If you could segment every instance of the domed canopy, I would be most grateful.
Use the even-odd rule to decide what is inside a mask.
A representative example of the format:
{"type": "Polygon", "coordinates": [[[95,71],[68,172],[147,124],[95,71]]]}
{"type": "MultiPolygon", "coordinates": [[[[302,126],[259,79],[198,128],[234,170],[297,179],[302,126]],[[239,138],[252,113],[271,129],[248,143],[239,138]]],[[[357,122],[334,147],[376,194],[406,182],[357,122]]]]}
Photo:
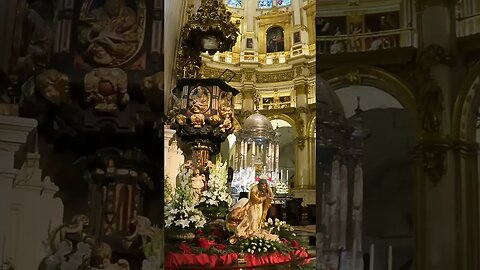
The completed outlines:
{"type": "Polygon", "coordinates": [[[261,114],[257,110],[257,112],[251,115],[245,120],[241,130],[241,136],[245,138],[250,138],[254,140],[266,141],[274,139],[277,136],[270,121],[267,117],[261,114]]]}
{"type": "Polygon", "coordinates": [[[345,118],[344,109],[338,97],[327,81],[326,81],[317,74],[316,79],[316,99],[317,111],[318,119],[327,119],[336,120],[340,122],[344,122],[345,118]]]}
{"type": "Polygon", "coordinates": [[[243,128],[244,130],[257,131],[273,131],[273,127],[269,119],[263,115],[257,112],[251,115],[245,120],[243,128]]]}

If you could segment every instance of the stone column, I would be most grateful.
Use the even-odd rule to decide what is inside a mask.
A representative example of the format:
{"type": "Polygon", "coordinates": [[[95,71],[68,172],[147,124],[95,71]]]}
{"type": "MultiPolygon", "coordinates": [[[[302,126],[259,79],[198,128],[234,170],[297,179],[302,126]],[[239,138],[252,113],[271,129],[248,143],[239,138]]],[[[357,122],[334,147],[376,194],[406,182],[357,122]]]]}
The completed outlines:
{"type": "Polygon", "coordinates": [[[36,137],[35,130],[37,123],[34,119],[0,116],[0,196],[2,200],[1,204],[0,235],[0,254],[4,255],[5,260],[11,262],[15,269],[37,269],[40,263],[46,255],[42,241],[48,238],[48,228],[63,224],[63,206],[61,200],[53,197],[58,190],[56,186],[50,181],[49,177],[42,179],[42,172],[39,168],[40,157],[36,151],[36,137]],[[5,239],[5,248],[3,251],[3,243],[5,239]]]}
{"type": "MultiPolygon", "coordinates": [[[[415,182],[416,212],[415,258],[414,259],[415,269],[436,269],[440,270],[455,269],[466,269],[464,260],[467,253],[466,247],[462,245],[463,232],[457,219],[461,215],[456,194],[457,184],[452,153],[450,149],[450,143],[446,138],[450,136],[451,105],[457,90],[455,85],[455,70],[447,65],[440,64],[432,67],[429,74],[434,83],[441,87],[443,111],[434,113],[441,117],[439,130],[433,130],[420,126],[421,140],[417,147],[417,152],[419,157],[417,165],[417,177],[415,182]]],[[[456,54],[456,43],[454,8],[449,0],[424,0],[418,2],[419,50],[423,51],[431,45],[439,46],[449,53],[456,54]]],[[[419,105],[425,109],[432,104],[425,103],[419,105]]],[[[427,118],[434,115],[427,113],[427,118]]],[[[417,87],[421,89],[421,82],[417,87]]]]}
{"type": "Polygon", "coordinates": [[[254,84],[250,82],[244,82],[243,88],[241,92],[242,96],[242,115],[240,116],[246,116],[250,114],[255,110],[254,106],[254,102],[255,88],[254,84]]]}
{"type": "Polygon", "coordinates": [[[187,1],[164,1],[164,26],[166,26],[164,32],[164,74],[165,78],[164,83],[164,90],[165,110],[167,113],[169,109],[170,99],[172,95],[172,91],[175,85],[176,79],[176,59],[180,38],[180,30],[183,26],[185,13],[186,13],[187,1]]]}
{"type": "Polygon", "coordinates": [[[178,148],[177,143],[175,136],[175,130],[170,129],[169,127],[165,127],[164,130],[164,172],[165,176],[168,176],[169,183],[173,190],[176,186],[176,178],[180,165],[184,163],[184,156],[182,155],[182,151],[178,148]]]}
{"type": "Polygon", "coordinates": [[[295,85],[296,97],[295,126],[296,125],[297,136],[295,139],[297,145],[296,149],[295,172],[295,176],[294,189],[311,189],[315,187],[309,186],[310,180],[310,176],[309,163],[304,161],[309,160],[309,151],[307,146],[306,135],[307,113],[307,86],[302,82],[295,85]]]}

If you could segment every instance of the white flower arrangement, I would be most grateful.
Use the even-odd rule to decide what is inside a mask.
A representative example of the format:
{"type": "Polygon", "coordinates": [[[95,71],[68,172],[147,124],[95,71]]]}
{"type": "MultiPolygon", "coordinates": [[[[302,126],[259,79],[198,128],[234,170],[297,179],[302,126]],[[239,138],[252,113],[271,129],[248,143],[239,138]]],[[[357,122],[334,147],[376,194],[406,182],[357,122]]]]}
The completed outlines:
{"type": "Polygon", "coordinates": [[[288,224],[284,221],[280,221],[277,217],[274,221],[270,218],[269,217],[266,223],[265,221],[265,226],[270,233],[278,235],[283,237],[288,236],[296,236],[296,233],[294,232],[294,228],[288,224]]]}
{"type": "Polygon", "coordinates": [[[207,189],[203,191],[199,202],[199,206],[203,208],[212,207],[212,211],[214,209],[222,211],[227,211],[233,205],[233,200],[227,190],[227,178],[228,172],[226,163],[222,163],[220,158],[217,158],[217,160],[210,170],[209,179],[207,185],[207,189]]]}
{"type": "Polygon", "coordinates": [[[234,192],[239,194],[241,192],[249,192],[250,188],[253,184],[256,184],[255,179],[255,169],[250,167],[247,168],[239,170],[241,171],[234,172],[233,177],[232,184],[232,188],[234,192]]]}
{"type": "Polygon", "coordinates": [[[274,252],[278,251],[277,244],[278,246],[278,242],[273,241],[258,237],[253,237],[246,240],[240,244],[240,249],[242,253],[261,254],[267,253],[274,252]]]}
{"type": "Polygon", "coordinates": [[[193,173],[192,169],[186,166],[182,166],[178,175],[177,176],[177,183],[172,201],[165,206],[165,228],[173,228],[186,229],[203,228],[206,223],[206,220],[202,212],[194,207],[192,182],[191,180],[193,173]]]}
{"type": "Polygon", "coordinates": [[[143,252],[146,258],[142,263],[142,270],[153,270],[162,269],[163,267],[164,248],[163,245],[163,230],[155,226],[153,229],[154,232],[149,242],[144,242],[142,246],[143,248],[143,252]]]}
{"type": "Polygon", "coordinates": [[[278,194],[288,194],[289,192],[289,187],[287,183],[283,181],[279,180],[277,180],[275,184],[275,193],[278,194]]]}

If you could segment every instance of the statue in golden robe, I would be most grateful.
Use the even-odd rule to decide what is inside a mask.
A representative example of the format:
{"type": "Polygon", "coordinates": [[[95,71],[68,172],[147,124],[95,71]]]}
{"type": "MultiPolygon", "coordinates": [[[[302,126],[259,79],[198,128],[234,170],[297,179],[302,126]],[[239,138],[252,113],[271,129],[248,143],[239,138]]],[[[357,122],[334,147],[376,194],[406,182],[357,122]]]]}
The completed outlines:
{"type": "Polygon", "coordinates": [[[265,223],[267,212],[271,205],[272,200],[274,196],[272,191],[268,185],[266,179],[260,179],[258,184],[253,185],[249,193],[249,197],[240,199],[227,216],[227,220],[226,221],[228,229],[236,234],[229,240],[233,245],[238,239],[243,238],[258,237],[276,241],[279,237],[270,233],[269,231],[263,229],[265,223]]]}
{"type": "Polygon", "coordinates": [[[93,10],[87,14],[83,14],[80,21],[85,25],[81,30],[79,34],[79,40],[83,47],[84,56],[87,57],[97,64],[112,66],[117,66],[122,64],[133,56],[138,49],[141,43],[143,30],[142,23],[137,17],[137,13],[132,9],[126,5],[125,0],[106,0],[104,5],[93,10]]]}

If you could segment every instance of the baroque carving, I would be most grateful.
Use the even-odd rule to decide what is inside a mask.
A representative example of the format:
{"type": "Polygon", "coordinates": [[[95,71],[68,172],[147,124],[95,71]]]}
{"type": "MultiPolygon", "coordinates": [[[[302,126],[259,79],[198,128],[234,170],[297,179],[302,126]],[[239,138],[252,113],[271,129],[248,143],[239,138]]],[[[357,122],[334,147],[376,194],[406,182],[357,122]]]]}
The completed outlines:
{"type": "Polygon", "coordinates": [[[38,90],[46,99],[55,104],[67,103],[71,102],[69,82],[68,76],[58,71],[53,69],[49,69],[39,74],[35,79],[35,85],[38,90]]]}
{"type": "Polygon", "coordinates": [[[259,73],[257,76],[257,81],[260,83],[268,83],[286,81],[292,81],[294,78],[294,73],[292,70],[288,70],[290,71],[271,73],[259,73]]]}
{"type": "Polygon", "coordinates": [[[124,64],[133,58],[138,52],[143,42],[143,38],[145,26],[146,10],[144,1],[132,1],[136,6],[133,8],[126,4],[126,0],[106,0],[104,4],[93,9],[92,0],[84,2],[80,14],[80,20],[81,26],[78,38],[80,46],[81,53],[85,61],[98,65],[114,67],[124,64]]]}
{"type": "Polygon", "coordinates": [[[440,181],[446,171],[446,162],[447,154],[446,152],[450,146],[447,142],[443,141],[431,141],[427,142],[422,142],[417,148],[417,153],[422,163],[423,171],[430,181],[436,183],[440,181]]]}
{"type": "Polygon", "coordinates": [[[85,82],[85,100],[90,103],[94,104],[96,110],[102,112],[114,112],[118,110],[120,106],[126,106],[128,103],[130,98],[127,92],[127,74],[122,69],[116,68],[96,68],[85,75],[84,84],[85,82]]]}
{"type": "Polygon", "coordinates": [[[438,65],[449,65],[453,64],[453,60],[449,53],[442,47],[437,45],[431,45],[421,52],[417,59],[416,67],[413,72],[413,83],[417,91],[417,107],[424,133],[429,134],[439,134],[441,131],[441,127],[443,104],[442,89],[431,76],[431,67],[438,65]]]}

